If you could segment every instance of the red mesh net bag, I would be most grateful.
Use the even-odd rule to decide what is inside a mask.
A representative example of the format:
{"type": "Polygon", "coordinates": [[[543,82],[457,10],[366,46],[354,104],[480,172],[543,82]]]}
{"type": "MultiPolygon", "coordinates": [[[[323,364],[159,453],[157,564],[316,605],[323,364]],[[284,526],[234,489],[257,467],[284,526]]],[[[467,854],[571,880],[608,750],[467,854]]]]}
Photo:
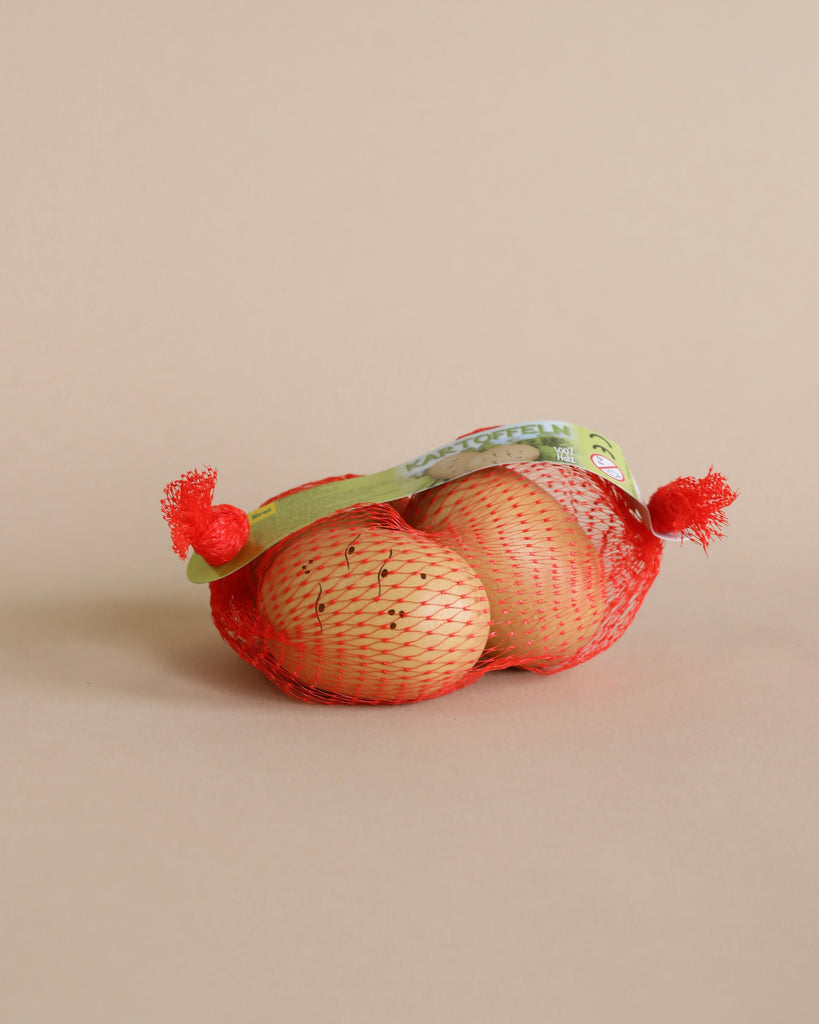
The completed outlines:
{"type": "MultiPolygon", "coordinates": [[[[319,519],[289,535],[242,567],[210,583],[212,617],[220,634],[233,649],[289,695],[308,702],[362,704],[404,703],[440,696],[470,684],[488,672],[515,667],[546,675],[573,667],[604,651],[627,630],[659,570],[664,543],[636,512],[620,489],[598,476],[573,467],[543,462],[491,465],[398,501],[355,505],[319,519]]],[[[206,519],[215,477],[193,473],[167,487],[162,509],[173,530],[175,549],[197,546],[197,530],[214,566],[233,557],[248,535],[241,519],[217,505],[213,520],[235,524],[236,538],[206,519]]],[[[705,548],[725,521],[724,508],[737,496],[713,470],[704,480],[684,478],[659,490],[649,503],[654,531],[694,538],[705,548]]],[[[321,480],[271,500],[327,483],[321,480]]]]}

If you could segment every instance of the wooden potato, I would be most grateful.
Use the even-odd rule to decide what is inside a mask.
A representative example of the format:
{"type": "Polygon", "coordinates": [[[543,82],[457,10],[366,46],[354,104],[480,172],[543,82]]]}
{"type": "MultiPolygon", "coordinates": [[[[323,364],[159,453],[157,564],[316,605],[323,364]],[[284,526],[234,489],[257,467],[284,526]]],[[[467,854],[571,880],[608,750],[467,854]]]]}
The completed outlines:
{"type": "Polygon", "coordinates": [[[437,696],[462,684],[482,653],[488,639],[490,615],[488,599],[477,573],[457,552],[414,530],[397,530],[367,524],[353,514],[341,514],[307,528],[285,543],[267,568],[258,588],[258,607],[275,629],[269,648],[281,665],[304,683],[327,692],[361,700],[397,702],[437,696]]]}
{"type": "Polygon", "coordinates": [[[592,638],[602,621],[606,607],[602,564],[596,549],[572,515],[544,489],[512,470],[498,466],[483,470],[416,495],[408,505],[404,516],[413,526],[428,531],[463,556],[476,569],[488,595],[491,611],[491,652],[535,671],[548,671],[571,658],[592,638]]]}

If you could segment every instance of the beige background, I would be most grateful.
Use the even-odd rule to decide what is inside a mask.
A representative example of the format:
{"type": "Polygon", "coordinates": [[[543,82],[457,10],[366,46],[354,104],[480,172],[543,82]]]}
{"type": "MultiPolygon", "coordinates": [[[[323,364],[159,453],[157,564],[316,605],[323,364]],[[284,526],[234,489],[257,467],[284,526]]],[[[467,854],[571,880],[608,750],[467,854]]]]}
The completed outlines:
{"type": "Polygon", "coordinates": [[[4,1021],[643,1022],[805,1022],[817,1014],[817,727],[816,344],[819,325],[819,9],[814,2],[455,2],[73,2],[6,0],[0,9],[0,327],[2,339],[3,621],[0,705],[0,1004],[4,1021]],[[219,498],[248,508],[281,489],[332,473],[378,471],[476,427],[552,416],[595,427],[619,440],[646,495],[675,476],[720,468],[741,492],[726,539],[710,551],[669,546],[661,575],[626,638],[597,660],[554,679],[507,673],[440,700],[399,708],[306,707],[281,696],[223,645],[209,622],[206,591],[187,583],[158,511],[164,483],[207,462],[220,468],[219,498]]]}

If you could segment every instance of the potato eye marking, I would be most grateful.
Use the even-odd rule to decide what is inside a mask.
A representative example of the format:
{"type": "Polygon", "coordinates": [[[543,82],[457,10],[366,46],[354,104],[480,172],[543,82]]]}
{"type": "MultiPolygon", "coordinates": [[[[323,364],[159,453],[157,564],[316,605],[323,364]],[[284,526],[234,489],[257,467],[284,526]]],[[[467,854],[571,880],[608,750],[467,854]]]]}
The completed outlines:
{"type": "MultiPolygon", "coordinates": [[[[399,610],[397,613],[399,619],[405,617],[406,613],[402,610],[399,610]]],[[[388,625],[391,630],[397,628],[397,624],[394,620],[388,625]]],[[[390,616],[396,616],[396,610],[392,608],[387,611],[390,616]]]]}
{"type": "Polygon", "coordinates": [[[377,572],[378,588],[378,595],[380,598],[382,590],[381,583],[383,578],[389,575],[389,570],[385,568],[387,563],[393,554],[393,549],[390,549],[387,557],[381,564],[377,572]]]}
{"type": "Polygon", "coordinates": [[[311,571],[309,567],[313,562],[315,560],[311,558],[309,561],[302,564],[301,568],[304,574],[308,575],[311,571]]]}
{"type": "Polygon", "coordinates": [[[427,578],[427,574],[422,572],[420,575],[421,579],[426,580],[427,578]]]}
{"type": "Polygon", "coordinates": [[[360,532],[353,540],[352,542],[345,550],[344,556],[348,571],[350,568],[350,564],[349,557],[356,552],[355,543],[361,535],[360,532]]]}
{"type": "Polygon", "coordinates": [[[316,617],[321,631],[323,632],[323,626],[320,615],[325,609],[325,604],[321,600],[323,591],[323,587],[321,583],[318,584],[318,594],[314,606],[316,617]]]}

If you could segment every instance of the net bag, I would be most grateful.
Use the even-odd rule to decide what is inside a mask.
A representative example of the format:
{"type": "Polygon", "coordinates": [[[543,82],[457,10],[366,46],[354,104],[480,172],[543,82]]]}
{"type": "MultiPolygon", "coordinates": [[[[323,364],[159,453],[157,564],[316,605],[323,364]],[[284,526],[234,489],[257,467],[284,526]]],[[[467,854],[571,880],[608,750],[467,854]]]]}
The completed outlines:
{"type": "MultiPolygon", "coordinates": [[[[217,630],[234,651],[290,696],[312,703],[383,704],[412,702],[440,696],[472,683],[488,672],[518,667],[544,676],[571,668],[604,651],[625,633],[659,571],[664,544],[658,533],[689,537],[705,547],[725,522],[724,508],[737,496],[713,470],[704,479],[683,478],[659,490],[650,501],[651,529],[619,488],[592,473],[545,461],[490,465],[394,502],[360,503],[323,517],[288,535],[248,563],[210,583],[211,614],[217,630]]],[[[211,506],[215,473],[191,473],[167,487],[162,506],[177,548],[205,548],[214,565],[229,560],[247,539],[243,522],[229,506],[211,506]]],[[[269,503],[341,479],[356,479],[350,475],[309,484],[270,499],[269,503]]]]}

